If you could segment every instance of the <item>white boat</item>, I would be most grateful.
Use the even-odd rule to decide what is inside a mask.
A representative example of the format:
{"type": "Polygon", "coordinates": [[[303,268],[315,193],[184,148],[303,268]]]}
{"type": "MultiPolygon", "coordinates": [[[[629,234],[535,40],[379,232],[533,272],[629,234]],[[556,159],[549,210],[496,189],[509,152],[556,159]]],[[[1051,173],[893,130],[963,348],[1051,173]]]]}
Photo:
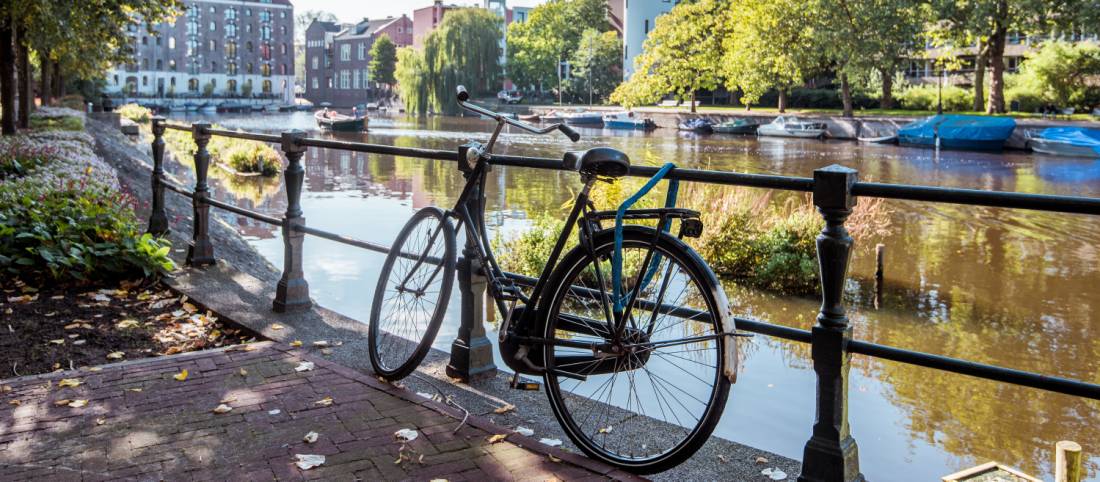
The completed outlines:
{"type": "Polygon", "coordinates": [[[207,103],[199,107],[199,112],[208,114],[212,114],[217,112],[217,105],[213,103],[207,103]]]}
{"type": "Polygon", "coordinates": [[[779,116],[771,123],[761,125],[757,130],[757,134],[761,136],[789,137],[800,138],[821,138],[825,137],[827,128],[826,124],[822,122],[816,122],[804,121],[792,116],[779,116]]]}

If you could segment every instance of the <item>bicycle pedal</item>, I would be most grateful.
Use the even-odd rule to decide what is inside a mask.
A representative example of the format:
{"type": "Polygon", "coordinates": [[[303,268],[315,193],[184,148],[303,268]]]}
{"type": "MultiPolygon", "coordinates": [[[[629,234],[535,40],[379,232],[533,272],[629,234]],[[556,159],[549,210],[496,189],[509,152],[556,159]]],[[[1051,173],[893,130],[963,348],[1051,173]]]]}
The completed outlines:
{"type": "Polygon", "coordinates": [[[510,383],[510,388],[518,390],[533,391],[540,391],[541,387],[541,384],[537,382],[522,381],[518,373],[514,374],[510,383]]]}

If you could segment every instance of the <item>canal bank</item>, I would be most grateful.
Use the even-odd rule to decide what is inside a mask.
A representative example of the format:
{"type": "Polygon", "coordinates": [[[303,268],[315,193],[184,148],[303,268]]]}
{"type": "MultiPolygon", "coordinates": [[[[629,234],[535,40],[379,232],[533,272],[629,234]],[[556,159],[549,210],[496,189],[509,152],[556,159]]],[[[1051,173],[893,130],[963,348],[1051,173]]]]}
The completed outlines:
{"type": "MultiPolygon", "coordinates": [[[[271,312],[271,302],[281,272],[271,264],[282,262],[249,246],[257,240],[239,234],[249,230],[237,217],[216,212],[210,232],[217,264],[204,269],[184,269],[169,281],[172,286],[231,319],[283,344],[299,341],[306,347],[313,347],[316,342],[326,342],[325,353],[315,346],[314,354],[370,374],[366,340],[366,326],[361,320],[315,305],[309,312],[278,314],[271,312]]],[[[567,448],[577,452],[554,417],[542,391],[520,391],[509,388],[509,375],[503,372],[465,384],[456,383],[444,373],[450,355],[436,346],[416,376],[404,380],[403,385],[412,392],[430,394],[440,393],[471,414],[487,417],[495,425],[512,428],[522,426],[534,430],[536,438],[560,439],[567,448]],[[496,409],[510,404],[515,408],[498,414],[496,409]]],[[[678,467],[652,477],[657,480],[769,480],[759,472],[768,468],[778,468],[796,479],[800,465],[796,460],[713,436],[692,459],[678,467]]],[[[138,200],[138,216],[149,215],[151,161],[148,138],[133,140],[121,135],[111,126],[97,123],[88,129],[96,139],[98,153],[118,168],[120,181],[138,200]]],[[[174,258],[182,267],[187,245],[191,238],[192,205],[186,198],[169,193],[165,198],[174,258]]],[[[193,185],[190,168],[167,156],[166,170],[183,186],[193,185]]],[[[364,275],[343,281],[368,300],[374,277],[364,275]]],[[[211,186],[215,198],[229,200],[223,196],[233,188],[222,179],[211,177],[211,186]]],[[[307,264],[328,265],[330,259],[306,253],[307,264]]],[[[331,290],[322,282],[313,287],[322,298],[331,290]]],[[[306,244],[332,251],[331,245],[312,239],[306,244]]],[[[323,213],[310,210],[311,219],[322,217],[323,213]]],[[[366,253],[381,263],[382,255],[366,253]]],[[[441,334],[441,339],[449,345],[451,338],[441,334]]],[[[238,199],[234,203],[248,205],[248,200],[238,199]]],[[[355,263],[343,253],[346,265],[355,263]]],[[[285,194],[275,194],[273,198],[285,198],[285,194]]],[[[309,281],[321,280],[310,275],[309,281]]]]}
{"type": "MultiPolygon", "coordinates": [[[[817,122],[824,122],[827,126],[827,134],[829,138],[841,140],[851,140],[896,135],[899,128],[925,116],[865,116],[847,117],[812,113],[800,114],[793,108],[787,115],[817,122]]],[[[699,108],[699,112],[693,113],[686,110],[657,107],[640,107],[631,110],[644,118],[652,119],[659,128],[676,129],[679,124],[687,119],[704,118],[717,123],[738,119],[751,119],[760,124],[772,122],[779,114],[772,112],[762,112],[746,110],[699,108]]],[[[1012,135],[1006,142],[1005,147],[1009,149],[1027,150],[1027,140],[1031,134],[1036,134],[1043,129],[1051,127],[1073,126],[1100,127],[1100,122],[1083,121],[1062,121],[1045,119],[1017,119],[1017,126],[1012,135]]],[[[625,110],[619,106],[552,106],[532,105],[509,109],[518,112],[526,112],[543,115],[553,111],[572,111],[580,109],[610,113],[625,110]]]]}

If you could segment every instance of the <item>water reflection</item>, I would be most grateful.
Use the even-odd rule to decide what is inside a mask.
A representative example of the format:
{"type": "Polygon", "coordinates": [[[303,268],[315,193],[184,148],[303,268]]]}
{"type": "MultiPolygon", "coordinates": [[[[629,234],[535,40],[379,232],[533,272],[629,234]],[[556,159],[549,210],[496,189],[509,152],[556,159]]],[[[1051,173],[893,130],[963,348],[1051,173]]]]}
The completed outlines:
{"type": "MultiPolygon", "coordinates": [[[[848,294],[857,338],[883,344],[1100,383],[1100,321],[1095,300],[1100,293],[1099,220],[1093,217],[897,201],[890,202],[894,232],[880,241],[887,246],[886,291],[881,309],[873,309],[871,280],[875,269],[872,243],[859,241],[852,263],[852,280],[848,294]]],[[[851,386],[853,435],[860,444],[863,472],[872,479],[893,480],[900,465],[914,479],[928,480],[993,458],[1049,478],[1054,441],[1070,438],[1087,445],[1100,440],[1100,403],[856,356],[851,386]]],[[[565,149],[609,145],[622,149],[637,163],[658,164],[672,159],[684,166],[809,177],[815,168],[838,163],[858,169],[862,180],[1100,197],[1100,161],[1056,159],[1010,152],[1001,154],[950,152],[828,141],[687,135],[668,130],[622,133],[585,128],[577,146],[559,137],[506,133],[497,152],[556,157],[565,149]]],[[[433,204],[451,205],[463,181],[451,163],[310,149],[306,157],[304,208],[309,225],[381,243],[389,243],[414,209],[433,204]]],[[[808,346],[759,337],[750,342],[742,373],[716,435],[799,458],[813,420],[813,381],[808,346]]],[[[528,226],[527,217],[558,212],[579,185],[575,174],[495,167],[487,192],[493,234],[509,235],[528,226]]],[[[366,321],[371,291],[383,257],[312,238],[306,244],[307,275],[314,296],[324,305],[366,321]]],[[[489,124],[481,120],[437,117],[428,119],[372,118],[372,131],[340,138],[412,147],[451,149],[471,138],[485,139],[489,124]]],[[[810,327],[818,308],[817,300],[777,296],[729,284],[727,290],[737,313],[791,326],[810,327]]],[[[285,210],[285,197],[278,182],[251,190],[214,178],[216,197],[278,216],[285,210]]],[[[313,128],[308,113],[218,118],[229,129],[313,128]]],[[[273,263],[280,265],[283,248],[276,228],[229,216],[273,263]]],[[[452,309],[436,344],[445,349],[457,330],[457,309],[452,309]]],[[[688,207],[707,209],[706,195],[682,201],[688,207]]],[[[1100,456],[1088,461],[1088,474],[1097,478],[1100,456]]]]}

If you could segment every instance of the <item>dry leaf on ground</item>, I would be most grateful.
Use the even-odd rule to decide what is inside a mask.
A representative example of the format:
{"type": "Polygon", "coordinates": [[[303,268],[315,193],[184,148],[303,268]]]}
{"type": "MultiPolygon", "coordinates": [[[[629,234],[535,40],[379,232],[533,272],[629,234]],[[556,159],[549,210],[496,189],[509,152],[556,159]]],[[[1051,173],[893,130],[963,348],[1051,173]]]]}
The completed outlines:
{"type": "Polygon", "coordinates": [[[67,378],[65,379],[61,379],[58,383],[58,387],[77,387],[83,383],[78,379],[72,378],[67,378]]]}
{"type": "Polygon", "coordinates": [[[185,381],[188,377],[189,374],[187,369],[183,369],[181,372],[173,376],[174,379],[178,381],[185,381]]]}
{"type": "Polygon", "coordinates": [[[300,340],[295,340],[291,342],[290,341],[289,345],[296,348],[298,347],[302,347],[304,343],[300,340]]]}
{"type": "Polygon", "coordinates": [[[95,421],[96,425],[104,425],[106,422],[106,420],[102,418],[97,418],[95,421]]]}
{"type": "Polygon", "coordinates": [[[107,359],[122,359],[125,355],[125,353],[120,351],[116,351],[108,354],[106,356],[107,359]]]}
{"type": "Polygon", "coordinates": [[[232,407],[229,406],[225,404],[219,404],[216,408],[212,409],[213,413],[220,414],[228,413],[228,412],[232,411],[232,407]]]}
{"type": "Polygon", "coordinates": [[[551,462],[558,463],[562,462],[562,459],[559,458],[554,456],[553,454],[548,454],[548,457],[551,462]]]}
{"type": "Polygon", "coordinates": [[[273,330],[283,330],[285,327],[283,325],[276,323],[274,324],[273,324],[269,327],[273,330]]]}
{"type": "Polygon", "coordinates": [[[139,326],[139,322],[134,319],[125,319],[120,321],[116,324],[116,328],[120,329],[124,329],[133,328],[139,326]]]}
{"type": "Polygon", "coordinates": [[[50,344],[61,345],[65,344],[65,339],[52,339],[54,340],[49,340],[49,342],[50,344]]]}
{"type": "Polygon", "coordinates": [[[316,341],[312,342],[312,345],[316,347],[326,347],[330,346],[330,342],[323,340],[318,340],[320,341],[316,341]]]}
{"type": "Polygon", "coordinates": [[[318,400],[314,402],[315,405],[324,406],[329,406],[333,404],[333,400],[332,397],[325,397],[324,399],[318,400]]]}
{"type": "Polygon", "coordinates": [[[325,463],[325,455],[294,454],[297,459],[296,465],[303,470],[307,470],[321,465],[325,463]]]}
{"type": "Polygon", "coordinates": [[[67,405],[72,408],[80,408],[86,406],[88,402],[88,400],[84,400],[80,399],[82,400],[73,400],[69,403],[67,405]]]}
{"type": "Polygon", "coordinates": [[[490,436],[487,440],[489,444],[493,444],[502,442],[507,438],[508,434],[495,434],[497,435],[490,436]]]}
{"type": "Polygon", "coordinates": [[[515,406],[511,404],[505,404],[504,406],[494,409],[494,413],[498,414],[502,414],[515,410],[515,406]]]}
{"type": "Polygon", "coordinates": [[[246,376],[248,375],[248,371],[246,369],[242,368],[240,368],[239,373],[242,376],[246,376]]]}
{"type": "Polygon", "coordinates": [[[319,436],[318,432],[310,431],[303,437],[303,441],[307,443],[313,443],[317,441],[319,436]]]}

